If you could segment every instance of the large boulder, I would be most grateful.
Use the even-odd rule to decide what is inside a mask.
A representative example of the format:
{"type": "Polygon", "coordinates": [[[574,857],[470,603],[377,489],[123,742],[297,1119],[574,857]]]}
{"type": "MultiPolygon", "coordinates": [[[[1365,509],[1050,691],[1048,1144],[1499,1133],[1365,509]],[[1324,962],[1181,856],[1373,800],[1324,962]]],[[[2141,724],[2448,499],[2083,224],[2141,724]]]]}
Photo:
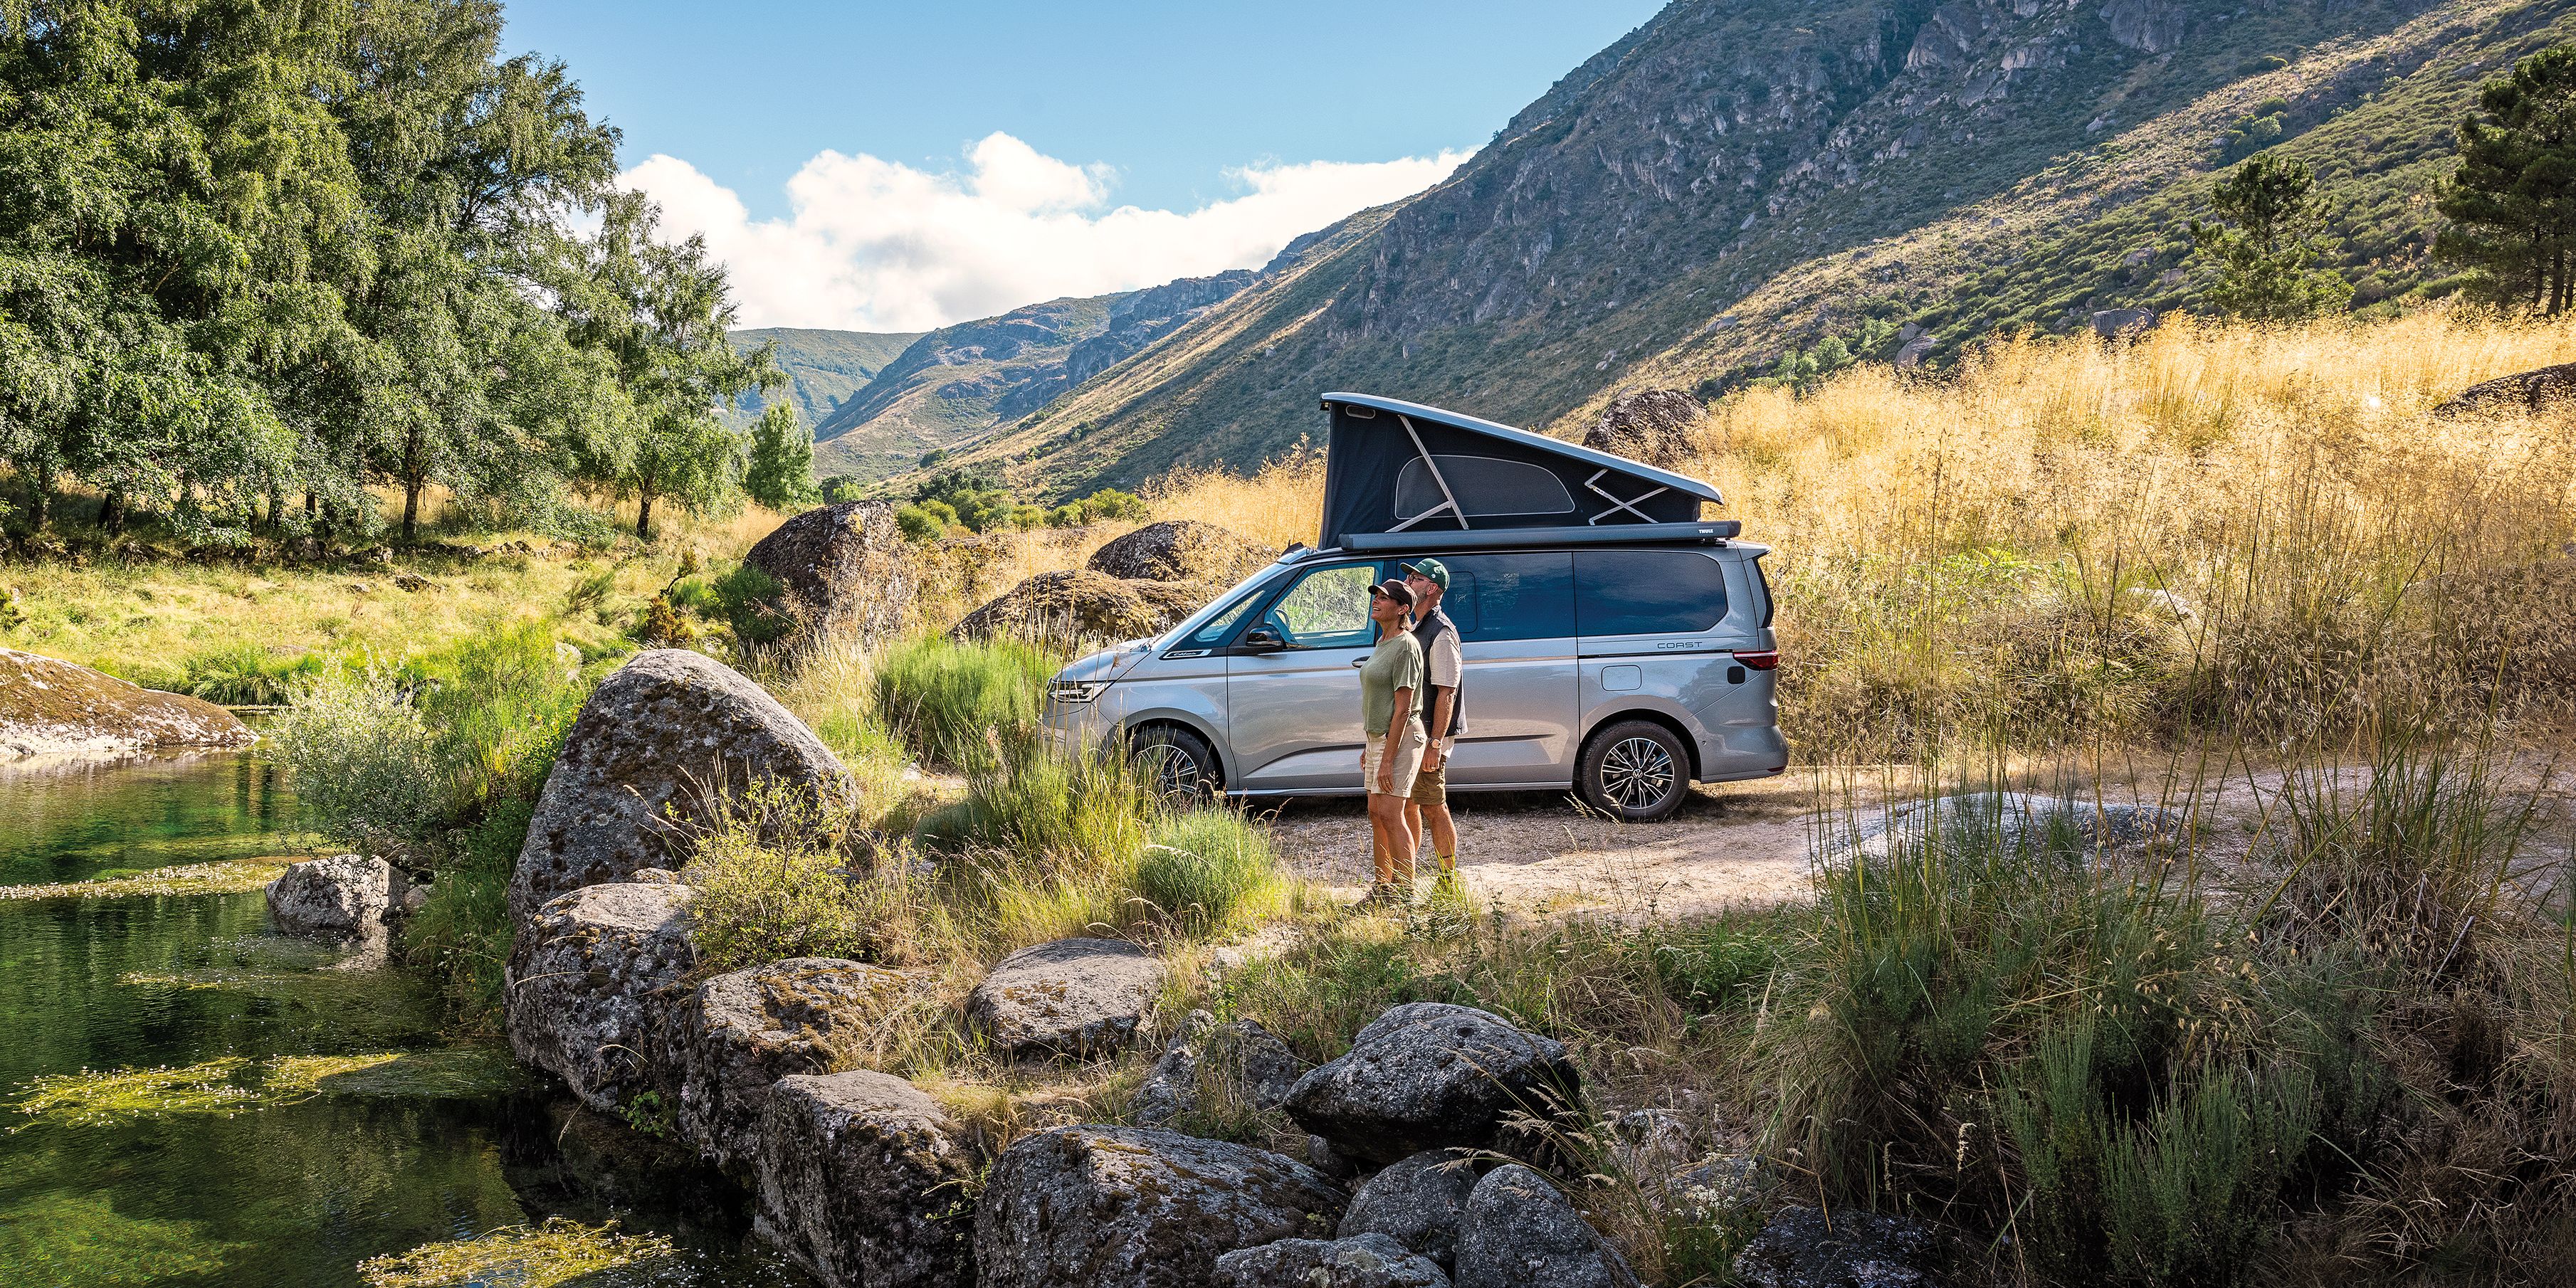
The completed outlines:
{"type": "Polygon", "coordinates": [[[1003,1052],[1015,1058],[1084,1057],[1116,1051],[1129,1043],[1163,989],[1166,966],[1146,950],[1125,941],[1081,937],[1033,946],[1008,955],[971,993],[967,1016],[1003,1052]]]}
{"type": "Polygon", "coordinates": [[[1848,849],[1873,858],[1886,859],[1894,848],[1931,842],[1946,846],[1979,845],[1998,840],[2010,851],[2039,851],[2061,838],[2087,853],[2134,852],[2182,837],[2183,819],[2160,807],[2077,800],[2043,793],[1975,792],[1901,803],[1844,831],[1829,831],[1823,846],[1828,855],[1848,849]]]}
{"type": "Polygon", "coordinates": [[[1422,1001],[1394,1006],[1360,1031],[1348,1053],[1304,1075],[1286,1100],[1287,1113],[1304,1129],[1329,1141],[1341,1153],[1383,1164],[1436,1148],[1508,1149],[1506,1120],[1516,1113],[1544,1118],[1564,1111],[1572,1105],[1580,1077],[1559,1042],[1523,1031],[1485,1010],[1422,1001]]]}
{"type": "Polygon", "coordinates": [[[2455,416],[2483,410],[2519,410],[2537,412],[2557,402],[2576,396],[2576,363],[2563,363],[2475,383],[2433,409],[2436,416],[2455,416]]]}
{"type": "Polygon", "coordinates": [[[1449,1288],[1450,1281],[1442,1268],[1380,1233],[1335,1240],[1289,1239],[1224,1254],[1217,1261],[1217,1283],[1224,1288],[1449,1288]]]}
{"type": "Polygon", "coordinates": [[[511,914],[523,921],[546,901],[573,889],[621,880],[641,867],[675,867],[666,842],[675,822],[701,817],[711,794],[766,779],[782,782],[836,802],[854,792],[848,772],[811,731],[751,680],[696,652],[662,648],[640,653],[599,685],[577,716],[546,782],[530,823],[508,894],[511,914]]]}
{"type": "Polygon", "coordinates": [[[890,501],[832,504],[791,517],[750,549],[743,560],[783,585],[779,608],[803,639],[828,632],[853,632],[865,638],[883,637],[902,628],[917,591],[917,580],[890,501]]]}
{"type": "Polygon", "coordinates": [[[1430,1150],[1398,1160],[1379,1171],[1356,1190],[1337,1230],[1344,1240],[1365,1234],[1384,1235],[1446,1269],[1454,1266],[1456,1245],[1468,1202],[1478,1182],[1477,1157],[1472,1150],[1430,1150]]]}
{"type": "Polygon", "coordinates": [[[964,1188],[976,1177],[975,1160],[943,1108],[901,1078],[867,1070],[818,1076],[790,1075],[770,1088],[760,1122],[757,1180],[762,1226],[829,1288],[962,1288],[974,1282],[974,1229],[964,1188]]]}
{"type": "Polygon", "coordinates": [[[1945,1280],[1931,1267],[1939,1250],[1931,1231],[1905,1219],[1848,1207],[1828,1215],[1812,1206],[1783,1207],[1738,1254],[1732,1266],[1738,1281],[1752,1288],[1936,1288],[1945,1280]]]}
{"type": "Polygon", "coordinates": [[[1697,448],[1693,435],[1705,408],[1690,394],[1677,389],[1656,388],[1616,396],[1584,434],[1583,446],[1660,467],[1686,460],[1697,448]]]}
{"type": "Polygon", "coordinates": [[[1198,1288],[1214,1280],[1217,1260],[1223,1253],[1294,1237],[1322,1237],[1329,1232],[1345,1200],[1342,1191],[1304,1165],[1263,1150],[1160,1130],[1094,1124],[1055,1128],[1023,1137],[1001,1153],[981,1195],[975,1220],[975,1258],[980,1288],[1198,1288]]]}
{"type": "Polygon", "coordinates": [[[1038,574],[970,613],[950,633],[962,639],[1001,635],[1058,640],[1071,644],[1088,641],[1137,639],[1158,635],[1206,603],[1208,594],[1196,587],[1150,580],[1126,580],[1083,569],[1038,574]]]}
{"type": "Polygon", "coordinates": [[[283,934],[342,941],[381,937],[404,906],[407,884],[402,873],[384,859],[344,854],[290,864],[266,889],[265,898],[274,928],[283,934]]]}
{"type": "Polygon", "coordinates": [[[1088,570],[1124,580],[1233,582],[1272,561],[1271,552],[1236,533],[1217,525],[1191,520],[1169,520],[1149,524],[1100,546],[1087,561],[1088,570]]]}
{"type": "Polygon", "coordinates": [[[1310,1066],[1274,1034],[1254,1020],[1240,1019],[1219,1025],[1207,1011],[1192,1011],[1149,1072],[1136,1097],[1136,1120],[1148,1126],[1160,1126],[1200,1108],[1202,1079],[1222,1083],[1221,1094],[1264,1112],[1281,1106],[1296,1082],[1310,1066]]]}
{"type": "Polygon", "coordinates": [[[551,899],[519,934],[504,976],[505,1030],[520,1060],[559,1075],[585,1104],[610,1111],[646,1091],[658,1091],[666,1017],[695,958],[688,931],[688,908],[695,890],[683,885],[601,884],[551,899]]]}
{"type": "Polygon", "coordinates": [[[681,1134],[718,1165],[732,1170],[749,1166],[758,1145],[761,1108],[770,1087],[784,1076],[824,1073],[831,1065],[836,1038],[847,1043],[853,1030],[870,1024],[913,985],[909,976],[840,958],[796,958],[708,978],[672,1010],[666,1046],[677,1089],[676,1123],[681,1134]]]}
{"type": "Polygon", "coordinates": [[[1638,1288],[1640,1282],[1627,1263],[1544,1176],[1519,1164],[1508,1164],[1487,1175],[1472,1192],[1461,1228],[1453,1282],[1460,1288],[1523,1288],[1531,1284],[1550,1288],[1638,1288]]]}
{"type": "Polygon", "coordinates": [[[192,697],[146,689],[90,668],[0,646],[0,761],[38,755],[122,755],[158,749],[191,747],[224,748],[249,746],[257,736],[238,718],[220,706],[192,697]]]}

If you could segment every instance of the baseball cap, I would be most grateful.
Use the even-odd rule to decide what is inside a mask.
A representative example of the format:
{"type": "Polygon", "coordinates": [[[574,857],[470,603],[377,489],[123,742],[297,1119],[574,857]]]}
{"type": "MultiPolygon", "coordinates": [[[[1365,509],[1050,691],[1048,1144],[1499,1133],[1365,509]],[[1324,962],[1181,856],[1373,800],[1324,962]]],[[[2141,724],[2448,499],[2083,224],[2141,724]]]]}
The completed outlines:
{"type": "Polygon", "coordinates": [[[1401,580],[1389,579],[1372,587],[1372,595],[1381,595],[1393,599],[1409,609],[1414,605],[1415,599],[1413,593],[1401,580]]]}
{"type": "Polygon", "coordinates": [[[1438,559],[1426,558],[1421,560],[1400,565],[1400,571],[1407,576],[1418,575],[1431,582],[1445,592],[1450,586],[1449,572],[1438,559]]]}

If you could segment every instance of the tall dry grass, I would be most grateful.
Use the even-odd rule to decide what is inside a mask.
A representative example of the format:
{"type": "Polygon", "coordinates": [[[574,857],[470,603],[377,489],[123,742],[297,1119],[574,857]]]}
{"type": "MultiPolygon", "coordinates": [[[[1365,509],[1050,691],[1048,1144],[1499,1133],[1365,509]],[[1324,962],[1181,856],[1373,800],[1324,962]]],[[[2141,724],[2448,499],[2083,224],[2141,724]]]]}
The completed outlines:
{"type": "Polygon", "coordinates": [[[1941,379],[1860,366],[1803,398],[1781,389],[1748,389],[1713,406],[1699,427],[1700,454],[1680,467],[1718,484],[1751,539],[1768,544],[1786,652],[1784,721],[1809,756],[1919,748],[1987,724],[2024,742],[2171,734],[2188,724],[2305,733],[2333,723],[2375,668],[2440,668],[2470,708],[2492,701],[2515,713],[2560,708],[2576,680],[2569,542],[2576,539],[2576,416],[2563,411],[2435,417],[2433,407],[2476,380],[2576,358],[2576,328],[2444,310],[2371,325],[2324,323],[2287,330],[2173,321],[2128,344],[2081,338],[2000,342],[1941,379]]]}

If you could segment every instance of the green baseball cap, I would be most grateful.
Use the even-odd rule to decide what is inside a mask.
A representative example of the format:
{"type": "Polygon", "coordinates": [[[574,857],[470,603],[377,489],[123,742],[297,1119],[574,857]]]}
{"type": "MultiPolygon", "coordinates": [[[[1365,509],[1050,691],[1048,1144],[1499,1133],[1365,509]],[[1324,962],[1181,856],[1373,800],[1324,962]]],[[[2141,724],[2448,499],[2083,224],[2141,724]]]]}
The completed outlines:
{"type": "Polygon", "coordinates": [[[1436,559],[1427,558],[1415,562],[1400,564],[1400,571],[1407,576],[1420,576],[1436,585],[1444,592],[1449,588],[1450,580],[1448,571],[1442,563],[1436,559]]]}

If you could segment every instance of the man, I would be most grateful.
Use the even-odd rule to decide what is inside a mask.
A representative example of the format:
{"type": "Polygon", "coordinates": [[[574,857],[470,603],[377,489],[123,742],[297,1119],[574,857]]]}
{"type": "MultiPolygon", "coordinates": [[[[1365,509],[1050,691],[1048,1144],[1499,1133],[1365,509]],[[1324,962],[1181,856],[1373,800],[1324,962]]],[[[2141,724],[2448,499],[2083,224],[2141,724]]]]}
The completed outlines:
{"type": "Polygon", "coordinates": [[[1461,694],[1463,660],[1458,631],[1440,606],[1450,583],[1450,573],[1439,560],[1427,558],[1400,566],[1406,588],[1413,593],[1416,624],[1413,629],[1424,659],[1427,697],[1423,705],[1430,739],[1405,808],[1410,831],[1418,838],[1428,829],[1442,878],[1455,873],[1457,843],[1453,819],[1445,801],[1445,767],[1463,725],[1461,694]]]}

